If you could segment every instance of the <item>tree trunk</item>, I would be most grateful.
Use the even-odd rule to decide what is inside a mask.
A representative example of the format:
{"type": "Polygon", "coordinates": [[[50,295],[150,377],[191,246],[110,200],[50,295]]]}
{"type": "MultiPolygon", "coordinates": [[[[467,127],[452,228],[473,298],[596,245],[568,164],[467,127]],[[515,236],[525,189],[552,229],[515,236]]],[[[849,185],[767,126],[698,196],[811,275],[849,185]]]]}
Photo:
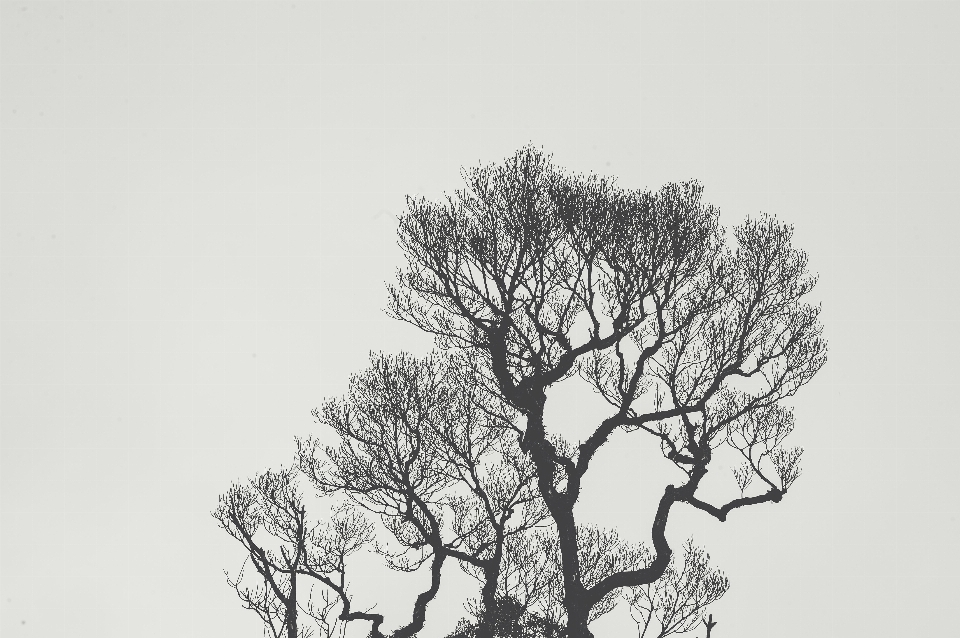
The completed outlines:
{"type": "MultiPolygon", "coordinates": [[[[555,467],[552,458],[541,450],[536,450],[537,446],[550,446],[549,442],[542,440],[532,444],[532,456],[538,471],[538,487],[557,528],[561,568],[564,586],[564,604],[569,621],[570,638],[593,638],[586,626],[590,608],[586,601],[586,592],[581,579],[578,540],[572,500],[568,494],[558,493],[553,489],[553,474],[555,467]]],[[[542,409],[539,417],[542,424],[542,409]]]]}
{"type": "Polygon", "coordinates": [[[567,638],[595,638],[588,627],[588,621],[589,609],[578,607],[577,616],[570,616],[570,612],[568,607],[568,615],[567,638]]]}
{"type": "Polygon", "coordinates": [[[286,614],[287,638],[298,638],[297,615],[297,589],[296,572],[290,574],[291,586],[290,594],[286,601],[286,614]]]}
{"type": "Polygon", "coordinates": [[[591,605],[587,603],[586,591],[581,579],[578,543],[575,518],[573,510],[577,496],[569,494],[570,482],[566,483],[568,493],[557,492],[554,487],[554,473],[558,470],[554,460],[555,451],[552,444],[546,439],[543,417],[546,397],[542,391],[535,395],[526,410],[527,427],[521,447],[529,454],[536,468],[539,491],[557,527],[560,561],[564,584],[564,603],[568,619],[568,638],[594,638],[587,626],[591,605]]]}
{"type": "Polygon", "coordinates": [[[497,611],[496,589],[499,576],[499,569],[500,565],[499,556],[495,556],[493,561],[484,571],[485,581],[482,590],[482,612],[478,620],[477,633],[477,638],[493,638],[493,634],[495,622],[495,615],[497,611]]]}
{"type": "Polygon", "coordinates": [[[287,638],[298,638],[297,615],[296,600],[291,598],[287,605],[286,618],[287,632],[287,638]]]}

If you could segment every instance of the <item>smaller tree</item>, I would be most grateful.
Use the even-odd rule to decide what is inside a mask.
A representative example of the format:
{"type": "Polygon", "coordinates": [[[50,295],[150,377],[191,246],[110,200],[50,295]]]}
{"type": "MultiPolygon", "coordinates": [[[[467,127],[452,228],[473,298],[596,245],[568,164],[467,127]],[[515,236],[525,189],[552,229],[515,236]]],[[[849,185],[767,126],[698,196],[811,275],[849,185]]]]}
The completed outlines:
{"type": "Polygon", "coordinates": [[[300,612],[312,617],[329,637],[351,620],[370,620],[372,638],[382,638],[383,615],[352,611],[346,577],[346,557],[367,546],[381,552],[390,568],[412,572],[429,563],[431,585],[416,597],[409,622],[390,632],[393,638],[411,638],[424,627],[427,607],[439,590],[441,566],[450,557],[482,584],[478,636],[492,636],[490,627],[502,607],[498,591],[507,544],[543,522],[548,515],[532,480],[535,475],[531,461],[519,449],[514,433],[514,413],[473,377],[479,369],[468,360],[453,361],[434,356],[419,358],[404,355],[372,355],[370,368],[352,377],[345,398],[328,400],[314,416],[337,435],[339,445],[322,447],[316,438],[298,440],[297,470],[268,471],[246,485],[234,485],[223,497],[214,515],[223,529],[242,544],[264,585],[252,587],[241,577],[229,581],[248,608],[258,612],[272,637],[302,638],[311,633],[297,622],[300,612]],[[310,523],[295,480],[301,475],[322,495],[338,503],[326,526],[310,523]],[[376,543],[372,527],[359,513],[364,510],[377,516],[389,535],[376,543]]]}
{"type": "Polygon", "coordinates": [[[671,561],[663,576],[655,582],[626,590],[623,595],[631,610],[631,615],[638,626],[638,638],[646,638],[648,634],[653,638],[664,638],[669,635],[691,631],[703,620],[709,634],[714,624],[711,614],[709,623],[703,618],[706,607],[720,599],[729,588],[729,580],[719,571],[709,565],[709,555],[704,550],[693,545],[692,540],[688,540],[683,547],[683,564],[678,566],[675,556],[671,561]]]}
{"type": "MultiPolygon", "coordinates": [[[[458,561],[462,568],[481,583],[481,607],[486,610],[498,609],[498,591],[507,543],[543,522],[548,514],[533,483],[534,467],[512,436],[514,413],[475,377],[479,368],[469,360],[450,360],[434,356],[420,358],[404,355],[372,355],[370,368],[352,377],[345,398],[328,400],[314,416],[338,435],[339,445],[322,448],[316,439],[298,440],[300,467],[322,494],[343,496],[351,504],[378,516],[392,538],[376,547],[393,570],[414,571],[429,562],[431,585],[416,598],[411,623],[393,633],[398,638],[408,638],[423,628],[427,606],[439,591],[441,568],[448,558],[458,561]]],[[[478,630],[481,636],[490,636],[486,620],[494,617],[483,612],[478,630]]]]}

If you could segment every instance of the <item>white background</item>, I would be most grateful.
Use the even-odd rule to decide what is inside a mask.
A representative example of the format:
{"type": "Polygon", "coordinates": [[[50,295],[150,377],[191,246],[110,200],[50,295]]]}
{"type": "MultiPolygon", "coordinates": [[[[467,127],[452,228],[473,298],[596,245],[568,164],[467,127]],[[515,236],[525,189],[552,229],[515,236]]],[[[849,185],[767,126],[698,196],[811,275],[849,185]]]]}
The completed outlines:
{"type": "MultiPolygon", "coordinates": [[[[805,472],[784,502],[736,512],[725,524],[677,507],[669,532],[678,542],[693,532],[731,579],[732,590],[716,608],[714,638],[944,636],[956,631],[955,608],[960,589],[957,409],[960,126],[960,2],[742,2],[134,2],[3,2],[0,14],[0,357],[0,472],[0,632],[4,636],[260,636],[257,617],[242,610],[221,571],[238,569],[243,552],[208,515],[230,482],[291,461],[294,436],[316,432],[309,410],[341,391],[371,350],[427,349],[425,337],[384,317],[385,283],[401,264],[394,228],[406,194],[437,197],[460,186],[459,167],[500,160],[528,141],[543,146],[561,166],[616,175],[626,186],[656,188],[665,182],[698,178],[727,226],[764,210],[796,225],[796,242],[810,253],[830,345],[829,364],[795,400],[805,472]]],[[[659,457],[642,439],[623,437],[600,460],[578,513],[636,540],[647,539],[659,457]]],[[[356,589],[359,606],[377,603],[391,627],[407,619],[410,600],[424,584],[377,570],[369,562],[356,589]]],[[[456,584],[429,607],[426,638],[442,637],[460,617],[466,582],[451,564],[443,579],[456,584]]],[[[568,399],[553,421],[563,432],[581,432],[587,409],[568,399]]],[[[615,613],[594,627],[599,638],[634,635],[630,617],[615,613]]]]}

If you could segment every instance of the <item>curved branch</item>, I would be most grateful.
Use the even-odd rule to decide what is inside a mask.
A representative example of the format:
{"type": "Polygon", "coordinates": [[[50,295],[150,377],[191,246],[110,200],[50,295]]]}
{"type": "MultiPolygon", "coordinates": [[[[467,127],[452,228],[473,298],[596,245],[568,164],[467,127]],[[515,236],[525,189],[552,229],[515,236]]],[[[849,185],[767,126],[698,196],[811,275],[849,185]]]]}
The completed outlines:
{"type": "Polygon", "coordinates": [[[681,500],[698,509],[710,514],[722,522],[725,521],[729,512],[735,509],[746,506],[768,502],[780,502],[785,492],[777,488],[772,488],[763,494],[755,496],[737,498],[718,508],[693,496],[687,497],[681,500]]]}

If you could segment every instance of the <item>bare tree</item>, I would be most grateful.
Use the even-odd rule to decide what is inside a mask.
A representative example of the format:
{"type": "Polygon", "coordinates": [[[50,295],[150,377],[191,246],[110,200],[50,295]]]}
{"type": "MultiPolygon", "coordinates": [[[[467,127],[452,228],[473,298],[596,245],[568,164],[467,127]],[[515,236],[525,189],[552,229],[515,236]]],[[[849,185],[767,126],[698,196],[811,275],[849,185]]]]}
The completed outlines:
{"type": "Polygon", "coordinates": [[[683,502],[723,521],[736,508],[781,500],[798,474],[799,450],[783,448],[784,424],[792,424],[791,412],[779,404],[812,379],[826,359],[817,308],[804,302],[816,281],[808,272],[806,255],[791,246],[792,229],[769,216],[748,220],[735,228],[728,248],[715,209],[701,202],[702,188],[695,182],[668,185],[655,193],[619,188],[611,179],[563,173],[540,150],[528,146],[502,164],[464,171],[467,187],[439,203],[410,198],[398,232],[408,265],[391,291],[391,314],[434,335],[440,349],[482,361],[482,379],[524,419],[520,447],[534,463],[538,489],[557,529],[568,636],[585,638],[592,611],[618,589],[655,583],[669,568],[672,551],[664,533],[672,506],[683,502]],[[575,509],[584,477],[597,453],[616,431],[647,433],[686,478],[680,485],[666,485],[651,525],[653,557],[645,566],[615,566],[594,582],[587,582],[575,509]],[[589,427],[577,448],[560,446],[543,421],[548,389],[577,374],[611,405],[610,415],[589,427]],[[697,496],[717,447],[726,442],[744,456],[743,475],[760,477],[766,491],[715,505],[697,496]]]}
{"type": "MultiPolygon", "coordinates": [[[[329,400],[315,415],[338,435],[341,444],[321,449],[317,439],[299,440],[300,466],[321,493],[345,495],[353,504],[379,516],[400,551],[377,545],[391,568],[411,572],[430,562],[430,587],[416,598],[411,621],[391,634],[397,638],[413,637],[425,624],[426,608],[439,591],[441,568],[447,558],[452,558],[482,583],[482,605],[495,608],[505,545],[511,538],[541,524],[547,515],[532,482],[534,471],[528,458],[519,451],[515,439],[502,434],[513,429],[514,412],[476,382],[470,361],[425,357],[373,355],[369,369],[352,377],[346,398],[329,400]]],[[[490,628],[483,624],[478,635],[489,635],[490,628]]]]}
{"type": "Polygon", "coordinates": [[[656,193],[627,190],[602,177],[565,174],[537,149],[525,148],[503,164],[466,171],[467,188],[439,203],[411,199],[399,232],[408,265],[391,291],[390,313],[434,335],[441,353],[425,357],[373,355],[369,369],[352,377],[346,397],[328,401],[314,415],[337,435],[339,445],[324,447],[314,438],[298,440],[298,468],[321,494],[342,502],[326,526],[310,525],[291,472],[267,472],[247,486],[233,486],[214,516],[244,546],[259,581],[255,587],[230,580],[246,606],[258,613],[273,636],[307,636],[298,615],[311,615],[328,638],[353,620],[370,621],[372,638],[382,638],[383,615],[352,610],[346,577],[346,556],[371,543],[395,570],[414,571],[428,564],[430,585],[416,597],[409,621],[389,634],[394,638],[411,638],[424,627],[427,607],[438,594],[443,563],[451,558],[482,584],[470,636],[562,634],[569,638],[591,637],[587,624],[611,610],[625,592],[643,637],[651,628],[662,636],[691,629],[729,584],[707,564],[705,552],[687,544],[679,567],[664,533],[672,507],[682,502],[724,521],[737,508],[780,500],[800,474],[801,449],[784,446],[795,420],[783,402],[813,378],[826,359],[817,308],[803,301],[814,286],[805,255],[791,246],[792,229],[767,216],[737,225],[728,246],[715,209],[702,203],[699,184],[668,185],[656,193]],[[614,533],[578,523],[574,511],[590,462],[616,432],[645,433],[684,476],[681,485],[666,485],[650,527],[652,548],[627,543],[614,533]],[[578,375],[611,406],[607,417],[586,427],[583,439],[573,445],[548,429],[544,419],[547,391],[578,375]],[[722,444],[741,458],[733,472],[740,495],[717,505],[697,494],[722,444]],[[385,542],[376,541],[360,510],[375,514],[388,533],[385,542]]]}
{"type": "MultiPolygon", "coordinates": [[[[657,633],[650,633],[651,638],[664,638],[669,635],[691,631],[702,621],[707,624],[703,617],[706,607],[720,599],[729,588],[729,580],[720,572],[709,565],[709,554],[688,540],[684,545],[682,564],[678,564],[674,555],[662,578],[654,582],[624,591],[624,598],[630,607],[632,616],[638,627],[638,638],[645,638],[651,630],[657,633]]],[[[708,633],[714,624],[711,616],[708,633]]]]}

